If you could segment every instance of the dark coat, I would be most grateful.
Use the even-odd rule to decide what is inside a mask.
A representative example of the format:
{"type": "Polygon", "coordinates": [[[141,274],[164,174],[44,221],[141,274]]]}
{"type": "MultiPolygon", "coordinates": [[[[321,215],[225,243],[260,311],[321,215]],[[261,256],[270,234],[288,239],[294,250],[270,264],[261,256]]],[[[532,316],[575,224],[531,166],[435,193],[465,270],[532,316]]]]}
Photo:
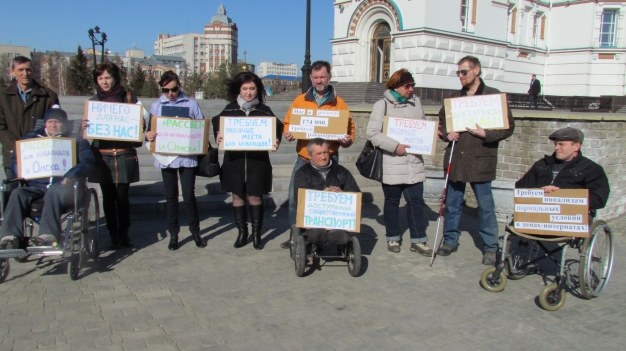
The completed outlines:
{"type": "MultiPolygon", "coordinates": [[[[87,178],[93,171],[95,163],[95,159],[88,142],[75,133],[64,133],[62,136],[76,139],[76,158],[77,164],[65,173],[64,177],[44,178],[33,179],[28,181],[28,186],[39,188],[47,188],[51,183],[51,179],[53,184],[62,182],[64,178],[87,178]]],[[[21,139],[24,140],[38,138],[47,136],[45,128],[29,132],[21,139]]],[[[18,175],[17,168],[17,162],[16,157],[14,154],[10,161],[11,166],[14,173],[18,175]]]]}
{"type": "MultiPolygon", "coordinates": [[[[221,169],[220,178],[222,191],[231,192],[239,196],[245,194],[255,196],[259,196],[269,193],[272,189],[272,168],[268,151],[225,151],[221,169]]],[[[220,116],[246,117],[246,113],[240,109],[238,102],[230,102],[220,114],[212,118],[213,131],[216,138],[220,127],[220,116]]],[[[261,103],[249,113],[248,117],[276,117],[276,136],[280,141],[282,138],[283,126],[282,122],[278,119],[267,105],[261,103]]]]}
{"type": "Polygon", "coordinates": [[[294,183],[295,199],[297,204],[298,190],[302,188],[322,191],[328,187],[334,186],[338,187],[347,192],[360,192],[360,189],[351,173],[344,167],[335,162],[334,161],[325,180],[319,172],[309,163],[301,167],[296,173],[294,179],[294,183]]]}
{"type": "Polygon", "coordinates": [[[24,103],[18,91],[17,82],[13,82],[7,87],[0,90],[0,143],[2,144],[3,164],[4,167],[10,167],[11,163],[11,155],[15,146],[15,142],[35,127],[35,123],[34,119],[42,119],[45,112],[54,104],[59,104],[59,100],[57,94],[51,90],[40,85],[37,81],[33,80],[34,85],[28,101],[24,103]]]}
{"type": "MultiPolygon", "coordinates": [[[[463,182],[486,182],[495,180],[496,176],[497,160],[497,152],[500,141],[510,137],[513,133],[515,125],[510,107],[507,104],[509,128],[505,130],[486,130],[486,137],[483,139],[466,132],[459,133],[459,139],[456,143],[451,166],[449,178],[452,181],[463,182]]],[[[439,112],[439,130],[441,133],[440,138],[448,142],[445,118],[445,108],[443,105],[439,112]]],[[[482,80],[475,95],[499,94],[500,90],[486,86],[482,80]]],[[[444,155],[444,172],[447,170],[452,142],[449,142],[444,155]]],[[[463,88],[456,95],[450,97],[467,96],[467,89],[463,88]]]]}
{"type": "Polygon", "coordinates": [[[539,95],[541,91],[541,87],[540,82],[539,80],[535,79],[533,83],[530,86],[529,91],[528,89],[528,94],[535,96],[539,95]]]}
{"type": "MultiPolygon", "coordinates": [[[[96,170],[89,179],[89,182],[98,183],[131,183],[138,182],[140,178],[138,157],[136,147],[142,147],[142,142],[137,142],[93,139],[91,146],[97,161],[96,166],[96,170]],[[114,149],[126,149],[123,151],[111,152],[99,151],[102,150],[111,150],[114,149]]],[[[130,97],[131,101],[128,101],[128,94],[124,90],[121,97],[123,103],[137,103],[137,97],[132,93],[130,97]]],[[[89,99],[94,102],[99,100],[97,94],[89,99]]]]}
{"type": "Polygon", "coordinates": [[[589,189],[589,209],[592,210],[604,208],[608,200],[610,189],[608,179],[602,167],[594,162],[583,156],[580,150],[577,156],[559,171],[556,177],[553,179],[552,169],[556,161],[555,154],[547,155],[542,159],[536,162],[522,178],[516,182],[515,188],[539,188],[549,185],[553,185],[563,189],[589,189]]]}

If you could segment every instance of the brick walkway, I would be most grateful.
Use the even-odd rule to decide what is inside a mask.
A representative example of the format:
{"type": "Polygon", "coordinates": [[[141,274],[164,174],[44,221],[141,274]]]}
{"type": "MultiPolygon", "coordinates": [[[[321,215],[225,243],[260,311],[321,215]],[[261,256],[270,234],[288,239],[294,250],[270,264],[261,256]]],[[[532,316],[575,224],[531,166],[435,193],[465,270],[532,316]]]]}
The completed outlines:
{"type": "MultiPolygon", "coordinates": [[[[583,350],[622,350],[626,339],[625,300],[622,295],[626,288],[626,238],[623,234],[626,215],[609,223],[616,232],[616,257],[612,279],[604,295],[590,301],[579,298],[575,291],[568,291],[566,305],[558,312],[547,312],[538,307],[536,298],[543,286],[543,279],[535,274],[518,281],[510,281],[502,293],[489,293],[480,287],[479,280],[484,267],[480,264],[481,254],[475,243],[475,218],[470,214],[463,215],[461,249],[451,256],[438,258],[432,268],[428,267],[429,259],[410,252],[406,244],[398,254],[387,253],[382,216],[382,201],[378,200],[363,209],[363,231],[360,238],[364,256],[361,276],[353,279],[342,261],[338,267],[323,266],[298,279],[287,251],[277,247],[287,236],[287,209],[265,213],[265,250],[255,251],[251,245],[234,250],[235,231],[231,211],[202,214],[202,235],[209,242],[206,249],[196,249],[186,229],[181,232],[183,246],[176,252],[168,252],[164,217],[134,217],[132,231],[137,247],[133,250],[106,251],[97,264],[90,263],[77,282],[69,279],[64,261],[32,258],[26,263],[11,262],[11,275],[0,287],[0,350],[201,350],[516,350],[520,349],[583,350]]],[[[433,206],[427,211],[429,239],[433,242],[438,208],[433,206]]]]}

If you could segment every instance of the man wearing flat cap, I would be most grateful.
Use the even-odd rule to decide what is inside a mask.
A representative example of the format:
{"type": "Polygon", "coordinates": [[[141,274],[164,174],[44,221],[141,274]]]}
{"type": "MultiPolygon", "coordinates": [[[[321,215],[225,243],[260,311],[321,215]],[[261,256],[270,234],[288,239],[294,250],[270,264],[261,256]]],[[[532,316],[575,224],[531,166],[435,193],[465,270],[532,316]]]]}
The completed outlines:
{"type": "Polygon", "coordinates": [[[595,210],[605,207],[609,196],[610,190],[608,179],[602,167],[584,156],[580,150],[584,137],[583,132],[575,128],[568,127],[558,130],[548,137],[554,142],[554,153],[536,162],[526,174],[515,184],[516,188],[541,188],[547,193],[560,189],[589,189],[589,210],[595,210]]]}

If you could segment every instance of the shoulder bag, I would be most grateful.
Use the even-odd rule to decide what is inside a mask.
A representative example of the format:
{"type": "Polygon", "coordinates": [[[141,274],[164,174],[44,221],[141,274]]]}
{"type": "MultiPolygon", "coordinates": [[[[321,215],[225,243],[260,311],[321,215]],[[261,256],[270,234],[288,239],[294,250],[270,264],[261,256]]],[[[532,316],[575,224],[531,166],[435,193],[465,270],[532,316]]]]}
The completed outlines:
{"type": "MultiPolygon", "coordinates": [[[[365,143],[364,147],[355,164],[361,175],[366,178],[382,182],[383,176],[382,158],[383,156],[381,149],[373,146],[372,142],[369,140],[365,143]]],[[[387,109],[387,103],[385,100],[385,110],[384,114],[386,115],[387,109]]]]}

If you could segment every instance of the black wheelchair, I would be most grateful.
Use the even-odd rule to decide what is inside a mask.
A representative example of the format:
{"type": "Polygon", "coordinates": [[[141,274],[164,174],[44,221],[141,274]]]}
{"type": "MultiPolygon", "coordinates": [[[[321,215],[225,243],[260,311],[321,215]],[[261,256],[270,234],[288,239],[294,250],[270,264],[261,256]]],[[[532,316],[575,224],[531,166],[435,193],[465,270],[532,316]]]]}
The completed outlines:
{"type": "MultiPolygon", "coordinates": [[[[100,215],[98,197],[95,189],[87,187],[86,179],[73,180],[74,206],[62,215],[61,222],[66,224],[57,246],[28,246],[28,238],[33,236],[34,226],[39,223],[44,204],[43,198],[35,201],[30,205],[31,209],[24,221],[24,239],[20,243],[20,248],[16,249],[0,250],[0,282],[4,281],[10,272],[10,259],[13,258],[22,263],[29,256],[60,256],[68,259],[68,274],[72,280],[77,280],[81,267],[87,258],[97,261],[100,253],[98,245],[99,239],[100,215]]],[[[3,181],[0,190],[2,205],[2,215],[0,215],[0,222],[12,190],[18,186],[26,186],[26,180],[18,178],[3,181]]]]}
{"type": "MultiPolygon", "coordinates": [[[[295,225],[293,225],[290,232],[290,255],[295,264],[295,272],[298,277],[303,277],[307,267],[311,267],[315,258],[318,257],[326,260],[331,259],[340,259],[346,261],[350,275],[354,277],[359,276],[361,269],[361,250],[359,241],[357,237],[353,235],[349,235],[349,239],[337,241],[329,240],[314,240],[310,241],[308,235],[309,231],[299,228],[295,225]],[[337,255],[331,255],[321,254],[319,250],[323,244],[335,244],[337,249],[337,255]]],[[[327,236],[332,237],[332,229],[327,236]]],[[[320,230],[325,232],[325,229],[320,230]]]]}
{"type": "MultiPolygon", "coordinates": [[[[507,279],[518,280],[533,272],[541,273],[539,262],[546,258],[550,258],[558,267],[558,272],[552,283],[543,288],[539,296],[539,303],[542,308],[549,311],[559,310],[564,304],[566,300],[566,289],[568,281],[574,281],[579,285],[582,296],[587,299],[592,299],[600,295],[606,287],[610,277],[613,265],[614,245],[612,230],[604,220],[589,221],[590,225],[589,237],[585,238],[523,234],[514,230],[512,218],[510,218],[506,227],[504,236],[500,238],[500,246],[495,267],[488,268],[482,273],[481,280],[482,287],[491,292],[502,292],[507,284],[507,279]],[[579,258],[577,280],[570,279],[570,269],[566,269],[566,253],[568,248],[577,250],[579,258]],[[561,252],[560,260],[555,256],[561,252]]],[[[591,213],[589,218],[593,218],[596,213],[591,213]]]]}

